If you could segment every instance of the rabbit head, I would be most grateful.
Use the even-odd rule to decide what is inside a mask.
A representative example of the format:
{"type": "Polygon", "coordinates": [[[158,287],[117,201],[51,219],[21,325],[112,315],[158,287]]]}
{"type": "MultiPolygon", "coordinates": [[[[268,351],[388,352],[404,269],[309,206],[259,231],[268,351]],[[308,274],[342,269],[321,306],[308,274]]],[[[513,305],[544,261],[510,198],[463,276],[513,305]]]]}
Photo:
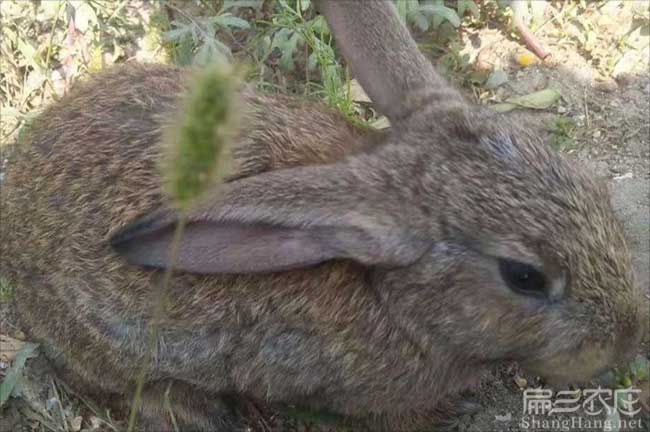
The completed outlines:
{"type": "MultiPolygon", "coordinates": [[[[519,360],[532,371],[556,381],[587,379],[603,368],[632,354],[641,336],[642,305],[640,289],[633,280],[630,255],[623,234],[611,208],[605,186],[546,147],[540,137],[522,127],[515,116],[500,115],[468,105],[457,91],[444,82],[420,52],[389,1],[337,1],[321,1],[319,4],[349,65],[380,111],[391,120],[392,131],[382,144],[332,164],[284,169],[239,179],[218,186],[186,216],[188,222],[175,268],[196,273],[239,273],[287,271],[335,259],[352,260],[369,268],[370,286],[385,305],[391,319],[426,353],[488,363],[509,359],[519,360]]],[[[178,215],[171,209],[162,209],[129,225],[111,239],[114,249],[136,265],[168,267],[167,251],[178,215]]]]}

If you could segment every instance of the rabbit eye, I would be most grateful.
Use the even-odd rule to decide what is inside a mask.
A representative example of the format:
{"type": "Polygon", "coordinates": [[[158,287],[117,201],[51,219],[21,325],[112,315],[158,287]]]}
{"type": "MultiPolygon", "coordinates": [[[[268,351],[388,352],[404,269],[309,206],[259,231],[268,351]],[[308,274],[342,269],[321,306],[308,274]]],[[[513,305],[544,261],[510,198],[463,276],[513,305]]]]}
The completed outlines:
{"type": "Polygon", "coordinates": [[[499,259],[499,268],[501,276],[511,290],[521,294],[537,297],[546,297],[546,280],[543,274],[534,267],[528,264],[506,259],[499,259]]]}

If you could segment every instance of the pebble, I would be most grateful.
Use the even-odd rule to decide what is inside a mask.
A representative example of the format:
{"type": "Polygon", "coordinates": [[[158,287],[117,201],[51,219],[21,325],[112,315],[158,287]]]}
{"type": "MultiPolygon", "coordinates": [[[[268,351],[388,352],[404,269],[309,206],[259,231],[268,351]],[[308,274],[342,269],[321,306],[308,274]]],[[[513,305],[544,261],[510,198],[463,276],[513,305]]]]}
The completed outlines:
{"type": "Polygon", "coordinates": [[[613,79],[607,79],[600,81],[596,81],[593,86],[595,89],[600,91],[607,92],[613,92],[617,90],[619,86],[617,82],[613,79]]]}
{"type": "Polygon", "coordinates": [[[517,375],[514,379],[514,381],[516,384],[520,389],[524,389],[527,387],[528,383],[526,379],[522,377],[518,376],[517,375]]]}
{"type": "Polygon", "coordinates": [[[69,421],[70,427],[72,431],[77,432],[81,430],[82,420],[82,416],[78,416],[73,418],[73,419],[69,421]]]}

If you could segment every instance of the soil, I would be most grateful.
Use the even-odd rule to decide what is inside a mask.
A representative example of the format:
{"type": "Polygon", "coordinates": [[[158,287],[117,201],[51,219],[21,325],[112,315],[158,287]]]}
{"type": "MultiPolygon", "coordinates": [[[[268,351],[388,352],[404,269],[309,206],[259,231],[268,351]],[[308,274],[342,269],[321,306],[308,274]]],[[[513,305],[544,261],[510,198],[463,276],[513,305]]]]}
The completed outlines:
{"type": "MultiPolygon", "coordinates": [[[[513,57],[522,50],[522,45],[497,29],[487,27],[463,36],[466,51],[475,57],[483,50],[481,59],[508,72],[509,80],[486,98],[500,100],[550,87],[558,89],[563,97],[560,103],[549,110],[530,112],[531,127],[538,129],[540,134],[554,134],[553,123],[559,114],[576,122],[569,144],[561,150],[579,163],[587,165],[598,175],[608,179],[614,207],[625,227],[634,255],[634,264],[639,284],[646,289],[646,296],[650,301],[650,119],[650,72],[648,68],[649,49],[647,43],[639,49],[631,48],[623,55],[630,65],[621,67],[605,79],[591,55],[573,47],[564,45],[550,32],[541,32],[539,37],[549,43],[552,56],[546,62],[523,67],[513,62],[513,57]]],[[[64,391],[64,401],[58,393],[46,362],[40,356],[28,361],[21,397],[10,400],[0,419],[0,431],[48,430],[42,425],[53,425],[54,430],[61,430],[61,414],[66,418],[68,430],[79,430],[71,421],[83,417],[83,428],[87,430],[111,430],[99,422],[101,411],[93,413],[86,404],[64,391]],[[57,399],[62,401],[60,412],[51,406],[57,399]]],[[[525,389],[540,385],[539,379],[525,375],[514,365],[505,365],[485,378],[483,384],[472,392],[483,408],[478,413],[461,417],[455,425],[456,430],[477,432],[504,431],[563,430],[561,426],[529,427],[521,420],[524,416],[523,394],[525,389]]],[[[251,430],[270,431],[332,431],[336,429],[304,422],[276,419],[270,422],[252,421],[251,430]]],[[[20,338],[21,332],[15,327],[10,302],[0,301],[0,334],[20,338]]],[[[633,427],[628,430],[650,430],[650,419],[647,412],[638,415],[644,427],[633,427]]],[[[602,425],[596,428],[574,427],[575,423],[564,430],[604,430],[602,425]]],[[[581,411],[573,415],[588,421],[596,418],[581,411]]],[[[648,338],[640,349],[641,355],[648,356],[648,338]]],[[[630,26],[627,22],[614,19],[612,26],[630,26]]],[[[538,416],[538,420],[561,418],[538,416]]],[[[643,397],[648,400],[647,384],[643,397]]]]}

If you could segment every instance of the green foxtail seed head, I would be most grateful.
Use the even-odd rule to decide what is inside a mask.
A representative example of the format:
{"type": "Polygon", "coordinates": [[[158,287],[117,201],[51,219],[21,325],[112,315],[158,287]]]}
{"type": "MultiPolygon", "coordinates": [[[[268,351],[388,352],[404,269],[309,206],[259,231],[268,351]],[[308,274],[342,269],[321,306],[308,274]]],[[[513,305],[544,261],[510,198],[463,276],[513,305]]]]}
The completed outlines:
{"type": "Polygon", "coordinates": [[[237,116],[238,92],[241,82],[241,69],[226,65],[210,65],[194,75],[191,80],[192,84],[177,122],[168,132],[166,138],[166,154],[163,163],[164,184],[166,191],[180,209],[185,209],[210,186],[226,177],[231,162],[230,143],[237,131],[237,116]]]}

